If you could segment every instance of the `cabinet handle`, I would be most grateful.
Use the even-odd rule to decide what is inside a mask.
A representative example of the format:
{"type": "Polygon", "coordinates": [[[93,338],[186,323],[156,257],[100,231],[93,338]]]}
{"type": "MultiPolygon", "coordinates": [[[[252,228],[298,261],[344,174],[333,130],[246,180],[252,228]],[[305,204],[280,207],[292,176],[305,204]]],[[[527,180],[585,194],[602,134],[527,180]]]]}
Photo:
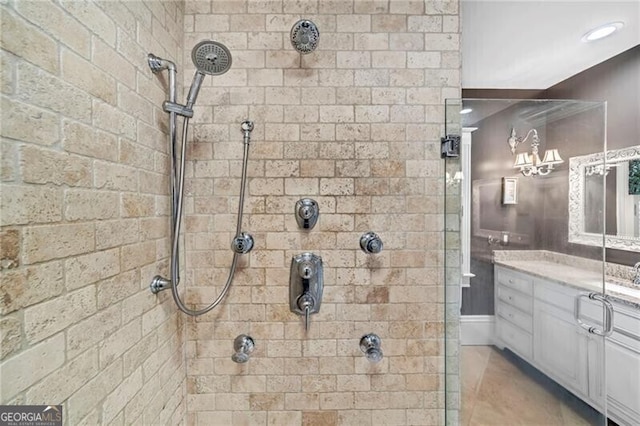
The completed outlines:
{"type": "Polygon", "coordinates": [[[613,332],[613,317],[614,313],[613,306],[609,300],[607,300],[602,294],[591,292],[593,293],[581,293],[576,296],[574,307],[574,318],[579,325],[590,333],[602,336],[610,336],[613,332]],[[581,320],[581,298],[586,298],[600,302],[604,305],[605,311],[604,328],[600,329],[595,326],[586,323],[581,320]]]}

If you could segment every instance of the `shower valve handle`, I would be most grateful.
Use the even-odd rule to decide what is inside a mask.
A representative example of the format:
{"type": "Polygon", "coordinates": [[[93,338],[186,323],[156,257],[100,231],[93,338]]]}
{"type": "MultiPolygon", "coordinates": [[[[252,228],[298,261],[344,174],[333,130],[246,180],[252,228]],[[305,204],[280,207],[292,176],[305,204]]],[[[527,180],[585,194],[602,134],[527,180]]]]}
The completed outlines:
{"type": "Polygon", "coordinates": [[[289,296],[290,310],[296,314],[304,317],[305,326],[305,330],[309,330],[310,315],[319,313],[322,301],[323,283],[323,273],[322,258],[311,253],[303,253],[292,258],[290,271],[289,296]]]}
{"type": "Polygon", "coordinates": [[[309,328],[309,325],[310,309],[308,305],[306,308],[305,306],[305,332],[308,332],[309,328]]]}
{"type": "Polygon", "coordinates": [[[315,304],[313,297],[308,293],[305,292],[298,300],[298,307],[304,311],[305,321],[305,331],[308,331],[309,327],[309,322],[310,312],[313,308],[315,304]]]}

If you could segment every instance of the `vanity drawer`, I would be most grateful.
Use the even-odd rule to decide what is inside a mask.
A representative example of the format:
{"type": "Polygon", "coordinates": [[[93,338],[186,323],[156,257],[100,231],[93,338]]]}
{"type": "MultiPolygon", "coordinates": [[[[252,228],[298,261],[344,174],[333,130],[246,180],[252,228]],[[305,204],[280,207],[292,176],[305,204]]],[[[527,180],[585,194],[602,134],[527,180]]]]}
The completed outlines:
{"type": "Polygon", "coordinates": [[[498,285],[496,289],[497,294],[497,298],[501,301],[519,309],[520,310],[530,314],[532,311],[532,298],[529,296],[500,285],[498,285]]]}
{"type": "Polygon", "coordinates": [[[505,303],[499,303],[496,308],[497,314],[503,319],[512,323],[525,331],[531,333],[533,328],[532,325],[532,316],[525,313],[505,303]]]}
{"type": "Polygon", "coordinates": [[[556,283],[546,282],[541,280],[535,284],[535,297],[540,300],[567,311],[573,312],[576,298],[581,291],[576,288],[556,283]]]}
{"type": "Polygon", "coordinates": [[[532,278],[507,269],[499,268],[497,270],[497,279],[498,283],[506,287],[511,288],[526,294],[530,295],[533,293],[532,288],[532,278]]]}
{"type": "Polygon", "coordinates": [[[532,359],[532,335],[524,331],[507,321],[499,319],[496,323],[496,331],[499,338],[504,344],[509,349],[526,359],[532,359]]]}
{"type": "MultiPolygon", "coordinates": [[[[613,303],[614,312],[613,319],[614,332],[610,339],[616,340],[631,346],[635,349],[640,352],[640,310],[636,311],[632,308],[617,303],[613,303]]],[[[603,305],[597,302],[583,298],[581,302],[581,313],[583,321],[602,327],[603,319],[603,305]]]]}

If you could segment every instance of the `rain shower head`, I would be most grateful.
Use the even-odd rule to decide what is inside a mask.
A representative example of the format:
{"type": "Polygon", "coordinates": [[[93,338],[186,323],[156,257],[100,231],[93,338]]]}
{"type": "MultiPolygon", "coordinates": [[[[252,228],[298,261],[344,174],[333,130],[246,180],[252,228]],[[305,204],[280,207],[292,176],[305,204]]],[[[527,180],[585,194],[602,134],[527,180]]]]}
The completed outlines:
{"type": "Polygon", "coordinates": [[[197,44],[192,51],[192,60],[197,69],[192,82],[187,99],[186,105],[187,109],[191,109],[195,103],[199,91],[205,74],[214,75],[220,75],[225,73],[231,68],[232,58],[230,52],[227,47],[220,43],[206,40],[197,44]]]}

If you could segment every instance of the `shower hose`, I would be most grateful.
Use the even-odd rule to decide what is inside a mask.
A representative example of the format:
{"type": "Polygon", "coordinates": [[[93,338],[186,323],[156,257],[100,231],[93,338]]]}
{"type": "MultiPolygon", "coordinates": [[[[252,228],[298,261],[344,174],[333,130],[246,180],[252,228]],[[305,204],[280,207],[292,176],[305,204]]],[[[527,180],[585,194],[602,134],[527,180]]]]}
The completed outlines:
{"type": "MultiPolygon", "coordinates": [[[[186,307],[180,296],[177,288],[180,281],[179,268],[179,241],[183,204],[187,137],[189,118],[185,117],[183,123],[179,174],[176,168],[176,149],[175,145],[176,137],[176,114],[171,112],[170,119],[172,162],[172,233],[171,256],[171,288],[173,299],[180,310],[189,316],[197,316],[207,313],[220,304],[228,292],[234,277],[239,256],[238,252],[234,251],[233,257],[227,280],[220,294],[211,304],[200,310],[193,310],[186,307]]],[[[236,230],[236,235],[240,235],[241,231],[247,172],[248,153],[250,142],[249,132],[245,131],[243,159],[240,194],[236,230]]]]}

